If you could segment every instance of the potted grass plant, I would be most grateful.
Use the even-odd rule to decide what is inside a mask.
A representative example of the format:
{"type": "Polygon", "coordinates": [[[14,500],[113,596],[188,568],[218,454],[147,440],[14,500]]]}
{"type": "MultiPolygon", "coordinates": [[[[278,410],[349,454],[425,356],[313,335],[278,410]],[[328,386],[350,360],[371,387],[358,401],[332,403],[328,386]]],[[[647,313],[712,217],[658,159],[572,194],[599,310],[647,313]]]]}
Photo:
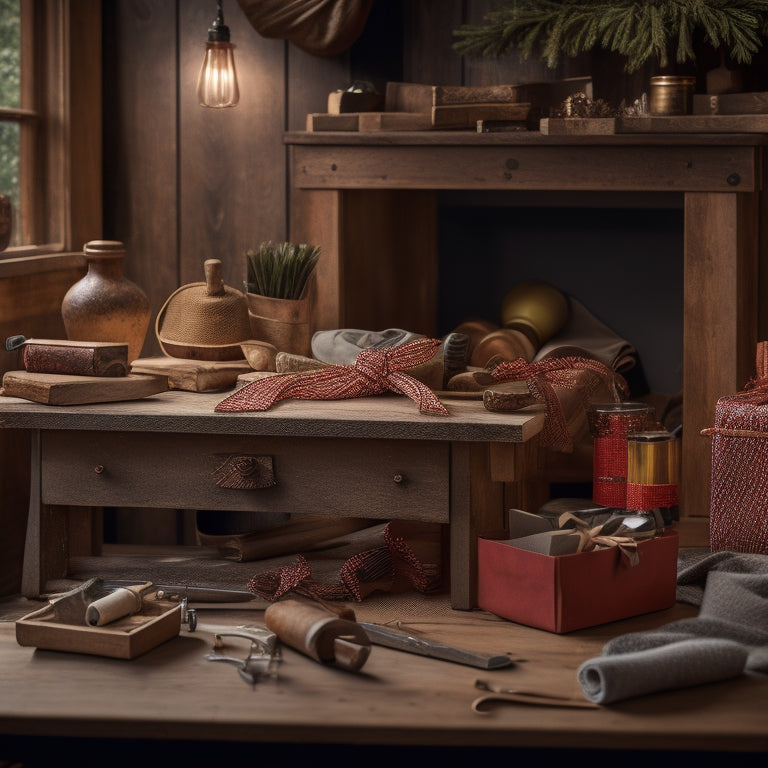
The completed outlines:
{"type": "Polygon", "coordinates": [[[247,278],[245,283],[251,329],[254,339],[270,343],[278,350],[304,356],[311,356],[312,315],[315,291],[315,271],[320,255],[320,246],[304,244],[262,242],[257,248],[246,251],[247,278]]]}

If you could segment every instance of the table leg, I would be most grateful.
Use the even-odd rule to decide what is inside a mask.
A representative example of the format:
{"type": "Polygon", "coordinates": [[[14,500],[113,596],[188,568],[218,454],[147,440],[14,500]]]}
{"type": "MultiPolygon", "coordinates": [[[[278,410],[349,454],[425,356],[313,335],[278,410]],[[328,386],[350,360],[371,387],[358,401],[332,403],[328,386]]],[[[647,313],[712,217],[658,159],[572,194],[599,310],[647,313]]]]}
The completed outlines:
{"type": "Polygon", "coordinates": [[[42,439],[40,430],[32,430],[31,435],[30,472],[30,494],[21,588],[21,593],[24,597],[37,598],[43,593],[48,579],[66,575],[68,562],[68,544],[66,515],[63,509],[43,504],[41,491],[42,485],[42,439]]]}
{"type": "Polygon", "coordinates": [[[454,609],[469,610],[477,608],[477,536],[494,537],[504,530],[504,482],[491,480],[489,451],[488,443],[451,443],[450,551],[450,570],[451,604],[454,609]]]}

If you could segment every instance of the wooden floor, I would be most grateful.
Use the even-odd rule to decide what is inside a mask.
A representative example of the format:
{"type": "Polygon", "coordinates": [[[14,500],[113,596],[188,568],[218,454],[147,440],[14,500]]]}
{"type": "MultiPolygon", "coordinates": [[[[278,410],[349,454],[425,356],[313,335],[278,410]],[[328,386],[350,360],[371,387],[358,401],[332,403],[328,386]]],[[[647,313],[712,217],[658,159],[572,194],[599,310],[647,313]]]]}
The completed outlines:
{"type": "Polygon", "coordinates": [[[0,630],[0,768],[18,761],[26,768],[51,765],[50,750],[56,750],[56,764],[99,765],[208,765],[309,766],[316,761],[356,761],[362,766],[488,760],[581,757],[600,764],[699,757],[702,751],[737,757],[740,765],[764,764],[768,749],[768,676],[743,676],[730,681],[654,694],[595,709],[550,708],[502,702],[488,705],[482,714],[472,710],[479,679],[506,688],[583,698],[575,674],[579,663],[600,653],[603,644],[614,635],[656,627],[697,612],[695,606],[679,603],[667,610],[560,636],[509,622],[484,611],[453,611],[446,596],[429,597],[412,592],[398,597],[379,593],[351,606],[360,621],[399,622],[409,631],[477,651],[508,654],[517,662],[510,668],[488,671],[375,646],[361,672],[353,673],[320,664],[286,646],[277,678],[250,688],[230,665],[206,661],[215,631],[264,620],[259,603],[246,610],[198,608],[199,623],[195,633],[183,626],[179,636],[130,661],[22,647],[16,643],[14,619],[40,603],[21,599],[4,601],[0,630]]]}

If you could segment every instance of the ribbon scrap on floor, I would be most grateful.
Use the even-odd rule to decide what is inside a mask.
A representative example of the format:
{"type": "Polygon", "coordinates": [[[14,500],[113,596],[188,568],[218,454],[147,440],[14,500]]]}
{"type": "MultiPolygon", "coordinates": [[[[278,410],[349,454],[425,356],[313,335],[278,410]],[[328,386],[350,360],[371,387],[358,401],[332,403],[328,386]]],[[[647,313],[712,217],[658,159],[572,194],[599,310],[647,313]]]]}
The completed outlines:
{"type": "Polygon", "coordinates": [[[331,400],[355,398],[381,394],[387,391],[405,395],[418,404],[420,412],[429,414],[448,415],[448,411],[429,387],[403,371],[426,362],[432,358],[441,342],[437,339],[421,338],[394,348],[361,350],[353,365],[329,365],[319,370],[275,375],[256,380],[244,386],[220,402],[214,409],[218,412],[249,411],[265,411],[279,401],[286,399],[331,400]]]}

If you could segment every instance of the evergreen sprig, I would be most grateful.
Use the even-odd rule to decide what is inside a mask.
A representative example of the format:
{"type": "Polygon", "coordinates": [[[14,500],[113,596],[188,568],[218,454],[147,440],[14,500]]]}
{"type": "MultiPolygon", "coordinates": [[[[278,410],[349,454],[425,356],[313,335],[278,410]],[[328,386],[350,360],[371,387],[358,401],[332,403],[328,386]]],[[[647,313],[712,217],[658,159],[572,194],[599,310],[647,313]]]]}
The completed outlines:
{"type": "Polygon", "coordinates": [[[457,40],[452,47],[459,53],[484,57],[498,57],[515,48],[523,61],[538,53],[551,69],[557,65],[561,56],[574,57],[598,46],[626,57],[626,72],[634,72],[649,60],[656,59],[662,68],[669,66],[672,60],[680,64],[695,61],[694,33],[701,30],[705,42],[714,48],[726,50],[736,64],[748,64],[759,50],[768,31],[768,2],[763,0],[615,0],[505,0],[496,10],[487,14],[480,25],[463,25],[453,32],[457,40]]]}
{"type": "Polygon", "coordinates": [[[246,251],[247,265],[247,287],[249,292],[272,298],[293,299],[301,298],[307,283],[319,259],[321,247],[304,244],[296,244],[285,242],[275,245],[270,242],[264,242],[255,250],[246,251]]]}

